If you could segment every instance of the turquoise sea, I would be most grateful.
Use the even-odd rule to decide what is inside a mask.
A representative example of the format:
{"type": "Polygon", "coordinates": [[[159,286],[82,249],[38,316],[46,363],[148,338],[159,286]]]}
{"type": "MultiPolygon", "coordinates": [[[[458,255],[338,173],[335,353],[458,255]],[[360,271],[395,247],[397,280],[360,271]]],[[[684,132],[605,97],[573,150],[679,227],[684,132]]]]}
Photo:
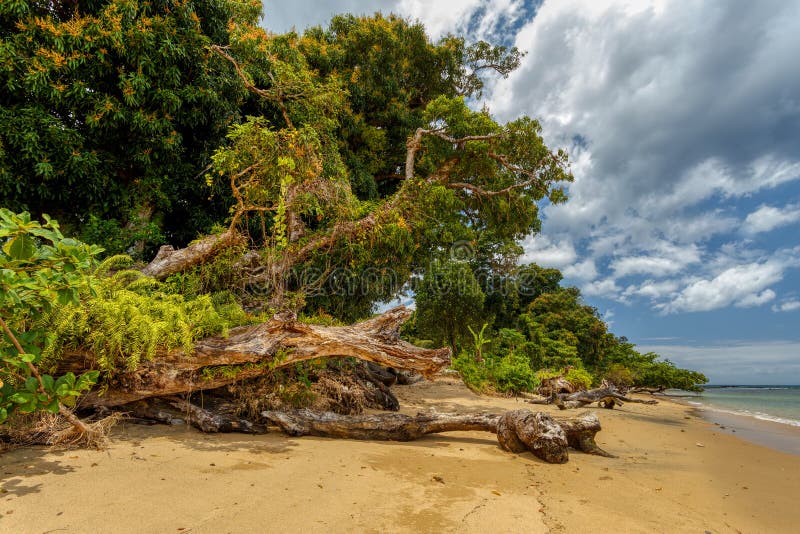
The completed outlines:
{"type": "Polygon", "coordinates": [[[683,398],[688,404],[704,408],[713,411],[749,417],[793,426],[800,427],[800,386],[706,386],[705,392],[683,398]]]}

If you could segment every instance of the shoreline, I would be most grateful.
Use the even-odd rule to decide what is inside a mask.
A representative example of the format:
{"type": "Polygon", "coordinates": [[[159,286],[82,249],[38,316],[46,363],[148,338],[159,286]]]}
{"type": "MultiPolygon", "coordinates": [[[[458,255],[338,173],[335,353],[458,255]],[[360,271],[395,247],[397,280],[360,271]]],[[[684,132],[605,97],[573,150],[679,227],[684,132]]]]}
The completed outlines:
{"type": "MultiPolygon", "coordinates": [[[[617,457],[605,458],[571,451],[568,464],[546,464],[529,453],[515,455],[501,450],[493,434],[482,432],[454,432],[401,443],[290,437],[276,432],[258,436],[235,434],[206,434],[180,427],[119,425],[108,450],[50,451],[38,448],[21,449],[0,455],[0,532],[188,532],[197,533],[257,531],[312,532],[584,532],[791,532],[800,521],[796,498],[800,493],[800,457],[750,443],[709,423],[687,406],[665,401],[656,405],[627,404],[615,410],[594,409],[604,427],[597,435],[597,444],[617,457]]],[[[552,406],[533,406],[518,399],[478,397],[456,380],[439,379],[394,388],[405,414],[431,410],[462,413],[529,409],[564,415],[552,406]]]]}
{"type": "Polygon", "coordinates": [[[715,426],[717,430],[749,442],[755,444],[770,448],[774,450],[795,455],[800,455],[800,427],[792,424],[761,418],[754,415],[743,414],[713,406],[699,405],[680,398],[671,398],[667,395],[652,397],[660,400],[662,399],[687,408],[709,423],[715,426]]]}
{"type": "Polygon", "coordinates": [[[733,413],[706,407],[690,406],[702,418],[717,427],[719,431],[729,434],[743,440],[778,451],[795,455],[800,455],[800,427],[780,422],[760,419],[756,417],[733,413]]]}

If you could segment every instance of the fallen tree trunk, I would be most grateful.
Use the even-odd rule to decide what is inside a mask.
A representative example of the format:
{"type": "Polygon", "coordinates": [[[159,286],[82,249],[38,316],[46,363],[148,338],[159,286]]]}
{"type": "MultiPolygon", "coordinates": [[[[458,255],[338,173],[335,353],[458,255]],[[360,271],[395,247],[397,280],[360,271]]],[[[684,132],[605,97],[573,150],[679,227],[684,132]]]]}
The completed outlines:
{"type": "MultiPolygon", "coordinates": [[[[119,375],[112,380],[105,391],[88,393],[81,400],[80,407],[113,407],[152,397],[160,397],[218,388],[239,381],[264,375],[275,369],[318,358],[335,357],[350,357],[378,363],[383,366],[414,371],[430,378],[450,362],[450,350],[446,348],[433,350],[420,348],[399,339],[399,326],[409,318],[412,312],[404,307],[398,307],[372,319],[349,326],[332,327],[300,323],[290,316],[278,316],[263,324],[232,329],[228,337],[213,337],[198,342],[192,355],[178,350],[158,355],[151,361],[143,362],[136,371],[119,375]]],[[[60,370],[82,372],[95,366],[91,354],[77,353],[64,356],[60,370]]]]}
{"type": "Polygon", "coordinates": [[[568,459],[567,447],[571,446],[586,453],[612,457],[595,443],[594,436],[601,428],[596,415],[588,412],[569,419],[556,419],[544,413],[525,410],[515,410],[501,414],[470,414],[464,415],[429,413],[422,413],[412,416],[401,414],[385,414],[354,416],[344,416],[329,412],[316,412],[308,409],[289,412],[264,411],[262,417],[281,428],[286,433],[293,436],[313,436],[348,439],[392,441],[411,441],[428,434],[455,431],[483,431],[495,433],[502,448],[517,453],[527,451],[550,463],[565,463],[568,459]]]}
{"type": "Polygon", "coordinates": [[[614,386],[608,386],[585,391],[581,391],[569,394],[553,395],[548,399],[526,400],[532,404],[552,404],[556,405],[561,409],[580,408],[592,403],[597,402],[600,407],[611,409],[616,405],[623,405],[622,401],[626,402],[648,404],[658,404],[657,400],[645,400],[628,397],[622,394],[614,386]]]}

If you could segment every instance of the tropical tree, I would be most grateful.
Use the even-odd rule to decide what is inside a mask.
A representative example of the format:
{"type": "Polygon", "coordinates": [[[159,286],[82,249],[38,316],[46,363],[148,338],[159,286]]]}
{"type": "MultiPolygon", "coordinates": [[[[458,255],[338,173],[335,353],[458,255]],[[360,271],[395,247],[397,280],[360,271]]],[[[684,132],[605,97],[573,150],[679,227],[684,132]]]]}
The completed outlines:
{"type": "Polygon", "coordinates": [[[353,192],[361,199],[378,198],[394,191],[403,178],[407,139],[418,128],[427,126],[424,115],[426,107],[438,97],[478,96],[483,86],[482,74],[491,71],[505,75],[518,67],[521,54],[516,48],[509,49],[483,42],[467,45],[462,37],[446,36],[437,43],[430,42],[423,26],[393,15],[385,16],[378,14],[370,17],[335,16],[325,28],[315,27],[306,31],[298,45],[313,69],[324,79],[333,76],[339,78],[348,95],[347,104],[340,109],[337,115],[343,160],[348,169],[353,192]]]}
{"type": "Polygon", "coordinates": [[[0,197],[0,204],[37,213],[49,212],[69,227],[120,250],[139,241],[139,251],[165,240],[182,244],[204,231],[227,209],[227,202],[210,204],[197,174],[209,163],[211,152],[223,142],[228,126],[238,121],[245,88],[228,63],[209,49],[210,44],[228,45],[231,38],[228,23],[232,18],[253,24],[260,17],[260,6],[237,0],[191,2],[123,0],[77,2],[14,0],[0,3],[0,197]]]}
{"type": "Polygon", "coordinates": [[[457,354],[466,341],[470,339],[473,326],[483,332],[479,325],[484,323],[485,318],[483,306],[485,296],[467,263],[456,261],[449,261],[434,265],[426,271],[424,276],[415,289],[417,335],[424,339],[430,339],[437,345],[447,345],[457,354]]]}

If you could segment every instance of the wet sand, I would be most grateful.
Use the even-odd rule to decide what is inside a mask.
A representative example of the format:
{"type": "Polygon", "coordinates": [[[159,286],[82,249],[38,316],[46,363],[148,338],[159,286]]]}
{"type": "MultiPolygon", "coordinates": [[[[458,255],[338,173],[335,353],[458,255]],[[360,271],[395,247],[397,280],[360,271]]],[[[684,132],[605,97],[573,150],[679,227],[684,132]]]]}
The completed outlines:
{"type": "MultiPolygon", "coordinates": [[[[430,436],[412,443],[363,442],[309,438],[291,438],[275,432],[265,436],[205,435],[193,430],[160,426],[119,425],[108,451],[51,451],[29,448],[0,455],[0,532],[451,532],[794,532],[800,521],[800,457],[750,443],[698,417],[689,407],[665,401],[655,406],[627,404],[619,410],[597,410],[603,426],[597,442],[619,458],[611,459],[571,452],[569,464],[549,465],[528,454],[513,455],[500,450],[493,434],[464,432],[430,436]]],[[[445,379],[395,388],[405,411],[499,411],[535,407],[519,400],[477,397],[456,381],[445,379]]]]}

